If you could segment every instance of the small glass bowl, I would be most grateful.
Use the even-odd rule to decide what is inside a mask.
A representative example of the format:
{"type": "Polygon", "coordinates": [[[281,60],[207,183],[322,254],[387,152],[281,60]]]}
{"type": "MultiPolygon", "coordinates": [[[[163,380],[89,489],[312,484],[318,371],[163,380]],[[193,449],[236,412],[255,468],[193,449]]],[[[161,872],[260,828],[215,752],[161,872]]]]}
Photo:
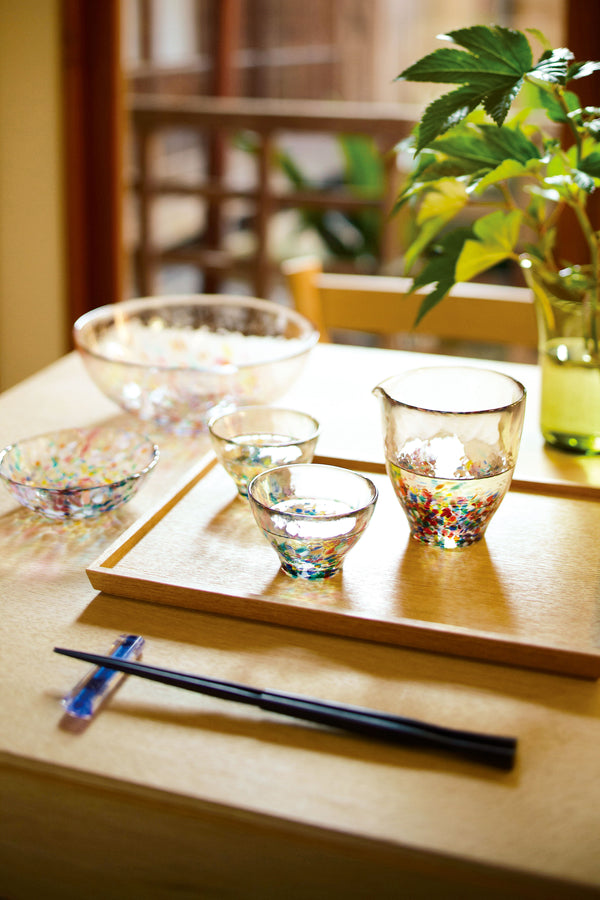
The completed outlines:
{"type": "Polygon", "coordinates": [[[157,463],[159,456],[158,448],[151,439],[137,431],[110,427],[72,428],[37,436],[14,443],[0,451],[0,476],[12,494],[23,506],[52,520],[81,519],[94,517],[114,509],[132,498],[157,463]]]}
{"type": "Polygon", "coordinates": [[[265,537],[278,554],[283,571],[292,577],[312,580],[329,578],[341,570],[346,554],[353,548],[364,532],[372,516],[378,496],[376,487],[368,478],[352,471],[334,466],[315,464],[298,464],[268,470],[256,476],[249,485],[248,496],[253,514],[265,537]]]}
{"type": "Polygon", "coordinates": [[[247,496],[249,482],[258,474],[266,470],[285,465],[312,462],[319,434],[319,422],[308,414],[290,409],[262,406],[248,406],[212,419],[209,423],[210,438],[218,459],[235,483],[240,495],[247,496]]]}

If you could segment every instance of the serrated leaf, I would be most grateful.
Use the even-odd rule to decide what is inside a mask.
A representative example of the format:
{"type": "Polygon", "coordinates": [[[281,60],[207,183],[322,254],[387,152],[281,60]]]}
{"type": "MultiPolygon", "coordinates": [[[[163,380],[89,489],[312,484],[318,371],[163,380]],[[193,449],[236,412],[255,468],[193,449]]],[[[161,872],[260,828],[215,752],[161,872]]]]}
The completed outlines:
{"type": "Polygon", "coordinates": [[[533,159],[540,159],[540,154],[538,148],[527,136],[520,127],[496,127],[483,124],[480,128],[480,133],[490,151],[493,151],[495,157],[500,161],[507,158],[511,158],[523,163],[533,159]]]}
{"type": "Polygon", "coordinates": [[[583,62],[577,62],[570,66],[567,75],[567,80],[573,80],[588,76],[599,70],[600,70],[600,61],[587,61],[583,62]]]}
{"type": "Polygon", "coordinates": [[[474,129],[460,128],[447,136],[438,138],[432,145],[433,149],[443,153],[456,160],[467,161],[477,169],[495,167],[505,158],[504,154],[498,152],[495,146],[487,140],[480,130],[474,129]]]}
{"type": "MultiPolygon", "coordinates": [[[[532,160],[539,160],[539,150],[519,126],[515,128],[504,126],[499,128],[495,126],[487,125],[476,127],[464,123],[454,129],[446,136],[439,137],[431,146],[437,152],[447,155],[448,170],[452,171],[449,164],[454,163],[455,167],[454,174],[483,177],[487,171],[496,169],[504,160],[511,159],[524,164],[532,160]]],[[[424,181],[430,170],[435,172],[435,164],[422,174],[424,181]]]]}
{"type": "Polygon", "coordinates": [[[530,70],[529,75],[534,78],[544,82],[558,84],[565,84],[567,80],[567,76],[570,62],[574,59],[574,54],[567,48],[558,48],[544,53],[539,62],[530,70]]]}
{"type": "Polygon", "coordinates": [[[516,97],[523,83],[523,79],[521,78],[508,88],[494,90],[484,97],[482,102],[486,111],[497,125],[501,125],[504,121],[509,111],[513,101],[516,97]]]}
{"type": "Polygon", "coordinates": [[[481,94],[479,90],[464,86],[433,101],[426,109],[419,125],[417,137],[417,153],[429,146],[439,136],[463,119],[481,103],[481,94]]]}
{"type": "Polygon", "coordinates": [[[533,59],[530,45],[524,34],[517,31],[499,26],[485,26],[478,25],[456,30],[448,32],[448,37],[456,43],[477,56],[485,60],[490,65],[493,59],[502,67],[503,71],[510,71],[522,75],[531,67],[533,59]]]}
{"type": "Polygon", "coordinates": [[[403,71],[398,78],[411,81],[458,84],[463,86],[431,103],[426,110],[418,129],[417,150],[421,150],[480,105],[499,126],[503,123],[511,105],[523,82],[523,78],[531,68],[533,60],[531,48],[524,33],[496,26],[475,26],[450,32],[448,37],[464,49],[460,50],[449,48],[434,51],[403,71]]]}
{"type": "Polygon", "coordinates": [[[496,84],[498,79],[514,76],[514,72],[508,70],[504,60],[486,59],[485,65],[474,55],[460,50],[449,48],[442,48],[434,51],[405,69],[396,79],[417,82],[460,84],[469,82],[475,74],[490,79],[490,84],[496,84]]]}
{"type": "Polygon", "coordinates": [[[481,171],[482,167],[481,161],[476,158],[472,159],[452,155],[447,158],[442,158],[431,163],[423,170],[420,173],[420,180],[424,185],[429,182],[436,181],[447,178],[463,178],[467,176],[473,175],[481,171]]]}

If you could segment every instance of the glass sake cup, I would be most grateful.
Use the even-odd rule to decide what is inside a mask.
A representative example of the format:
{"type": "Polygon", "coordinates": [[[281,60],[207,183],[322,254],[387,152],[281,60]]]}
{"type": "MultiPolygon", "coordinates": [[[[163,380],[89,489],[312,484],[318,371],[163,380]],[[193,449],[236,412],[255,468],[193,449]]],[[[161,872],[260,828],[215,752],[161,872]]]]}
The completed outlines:
{"type": "Polygon", "coordinates": [[[464,547],[480,540],[510,486],[518,454],[524,417],[526,393],[522,384],[507,375],[474,367],[440,366],[411,370],[385,380],[373,390],[381,404],[386,470],[408,520],[412,537],[419,541],[447,549],[464,547]]]}
{"type": "Polygon", "coordinates": [[[315,418],[303,412],[282,408],[263,406],[247,406],[209,420],[209,432],[212,444],[219,461],[234,481],[240,495],[247,496],[249,483],[258,474],[266,470],[285,465],[312,462],[319,434],[319,424],[315,418]]]}
{"type": "Polygon", "coordinates": [[[329,578],[340,572],[346,555],[356,544],[369,524],[377,501],[377,489],[370,479],[355,472],[334,466],[315,464],[299,464],[268,470],[255,477],[249,487],[248,496],[253,514],[264,536],[278,554],[282,570],[292,577],[313,580],[329,578]]]}

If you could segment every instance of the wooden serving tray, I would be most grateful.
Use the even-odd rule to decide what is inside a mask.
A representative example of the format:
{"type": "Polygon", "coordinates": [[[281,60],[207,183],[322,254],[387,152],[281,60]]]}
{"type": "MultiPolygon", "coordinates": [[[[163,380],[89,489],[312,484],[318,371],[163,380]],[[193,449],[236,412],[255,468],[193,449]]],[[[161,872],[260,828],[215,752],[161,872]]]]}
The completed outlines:
{"type": "Polygon", "coordinates": [[[600,677],[600,506],[594,497],[543,492],[548,488],[515,481],[481,542],[465,549],[445,551],[411,540],[406,520],[382,466],[370,464],[366,467],[379,489],[379,500],[369,528],[347,558],[342,573],[322,583],[291,579],[280,570],[277,557],[258,529],[246,500],[238,497],[233,483],[210,453],[161,506],[137,522],[86,570],[93,587],[110,594],[309,630],[589,678],[600,677]]]}

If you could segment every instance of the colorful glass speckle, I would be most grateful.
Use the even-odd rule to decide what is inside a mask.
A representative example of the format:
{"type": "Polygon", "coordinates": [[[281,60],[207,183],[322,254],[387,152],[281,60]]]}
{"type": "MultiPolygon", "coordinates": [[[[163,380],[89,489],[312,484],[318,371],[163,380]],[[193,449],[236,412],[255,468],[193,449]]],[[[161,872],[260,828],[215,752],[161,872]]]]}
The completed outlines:
{"type": "Polygon", "coordinates": [[[399,466],[388,460],[386,466],[391,482],[409,521],[412,536],[418,540],[448,549],[466,546],[475,542],[482,537],[490,520],[502,501],[512,479],[512,469],[485,476],[459,479],[441,479],[422,474],[399,466]]]}
{"type": "Polygon", "coordinates": [[[407,517],[412,537],[419,541],[447,549],[459,548],[474,543],[481,538],[510,485],[517,457],[524,417],[526,393],[522,383],[502,373],[467,365],[441,365],[408,370],[384,380],[373,391],[381,403],[386,468],[394,489],[407,517]]]}
{"type": "Polygon", "coordinates": [[[105,427],[67,429],[30,438],[13,444],[0,451],[0,476],[12,494],[23,506],[48,518],[57,520],[90,518],[112,510],[131,499],[158,461],[159,451],[151,439],[133,430],[105,427]]]}
{"type": "Polygon", "coordinates": [[[361,475],[335,467],[311,464],[300,464],[270,470],[256,477],[251,484],[249,496],[254,516],[265,537],[278,554],[283,571],[290,576],[313,580],[330,578],[341,570],[345,556],[356,545],[371,519],[377,497],[377,490],[370,480],[361,475]]]}

